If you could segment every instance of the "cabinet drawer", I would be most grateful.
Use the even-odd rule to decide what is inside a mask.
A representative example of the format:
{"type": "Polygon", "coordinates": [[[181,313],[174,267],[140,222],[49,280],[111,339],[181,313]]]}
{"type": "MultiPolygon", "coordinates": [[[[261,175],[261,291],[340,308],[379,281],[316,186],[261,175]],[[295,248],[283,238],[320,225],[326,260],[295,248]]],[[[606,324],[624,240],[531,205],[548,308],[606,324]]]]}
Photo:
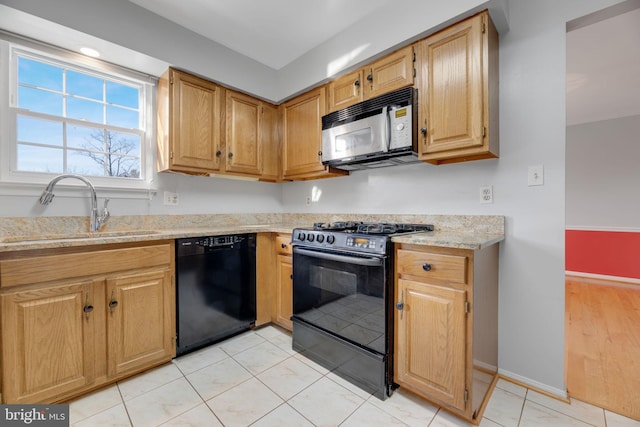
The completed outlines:
{"type": "Polygon", "coordinates": [[[426,252],[422,252],[399,249],[398,252],[396,268],[398,273],[422,277],[426,279],[441,282],[464,284],[468,283],[468,257],[458,255],[454,255],[426,252]]]}
{"type": "Polygon", "coordinates": [[[277,235],[275,240],[276,246],[276,251],[281,254],[285,254],[290,255],[292,254],[291,239],[291,235],[277,235]]]}

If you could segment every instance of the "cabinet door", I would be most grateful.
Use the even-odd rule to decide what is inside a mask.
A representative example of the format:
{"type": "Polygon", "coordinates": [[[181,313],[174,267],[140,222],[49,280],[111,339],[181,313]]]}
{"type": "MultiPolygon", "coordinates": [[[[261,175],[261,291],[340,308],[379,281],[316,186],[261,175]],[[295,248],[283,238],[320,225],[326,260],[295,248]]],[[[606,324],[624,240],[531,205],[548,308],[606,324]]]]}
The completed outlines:
{"type": "Polygon", "coordinates": [[[466,292],[461,290],[401,279],[397,280],[396,301],[403,303],[402,310],[396,310],[395,379],[397,383],[410,389],[414,392],[430,399],[436,399],[456,409],[465,410],[466,317],[465,312],[466,292]]]}
{"type": "Polygon", "coordinates": [[[14,403],[53,402],[61,395],[91,384],[93,375],[94,328],[95,314],[90,311],[97,296],[92,294],[92,282],[79,282],[58,286],[24,291],[2,295],[0,299],[2,304],[2,360],[4,374],[2,388],[4,403],[14,403]]]}
{"type": "Polygon", "coordinates": [[[366,100],[400,88],[413,85],[414,81],[414,60],[413,47],[409,46],[380,59],[369,66],[365,67],[364,86],[364,96],[366,100]]]}
{"type": "Polygon", "coordinates": [[[363,88],[364,84],[363,79],[363,71],[360,69],[356,71],[338,78],[329,83],[328,89],[329,91],[329,112],[337,111],[338,110],[360,102],[364,99],[364,93],[363,88]]]}
{"type": "Polygon", "coordinates": [[[419,145],[419,158],[425,161],[463,155],[470,155],[483,148],[485,128],[484,122],[483,61],[483,49],[482,14],[448,28],[426,39],[418,44],[420,66],[419,86],[419,119],[417,124],[422,132],[419,145]]]}
{"type": "Polygon", "coordinates": [[[260,175],[262,166],[260,141],[261,119],[261,102],[253,97],[227,90],[226,95],[226,149],[225,170],[251,175],[260,175]]]}
{"type": "Polygon", "coordinates": [[[170,82],[172,94],[170,101],[172,110],[170,126],[171,130],[171,167],[180,170],[184,168],[188,171],[216,171],[220,169],[221,106],[221,88],[213,83],[172,69],[170,75],[170,82]]]}
{"type": "Polygon", "coordinates": [[[109,375],[113,377],[172,359],[173,353],[173,337],[175,337],[175,305],[171,303],[174,289],[169,271],[163,270],[107,279],[107,332],[109,375]]]}
{"type": "Polygon", "coordinates": [[[285,255],[277,255],[277,262],[276,307],[276,317],[275,322],[288,330],[292,330],[292,323],[291,319],[292,313],[292,257],[285,255]]]}
{"type": "Polygon", "coordinates": [[[268,181],[278,181],[280,178],[280,127],[280,117],[278,108],[272,104],[262,103],[262,115],[260,135],[260,145],[262,152],[262,169],[261,180],[268,181]]]}
{"type": "Polygon", "coordinates": [[[323,172],[326,168],[322,165],[321,156],[321,133],[322,129],[321,118],[325,113],[325,88],[321,87],[306,93],[284,104],[283,109],[283,126],[284,130],[283,141],[284,145],[283,156],[283,173],[285,178],[290,176],[310,174],[316,172],[323,172]]]}

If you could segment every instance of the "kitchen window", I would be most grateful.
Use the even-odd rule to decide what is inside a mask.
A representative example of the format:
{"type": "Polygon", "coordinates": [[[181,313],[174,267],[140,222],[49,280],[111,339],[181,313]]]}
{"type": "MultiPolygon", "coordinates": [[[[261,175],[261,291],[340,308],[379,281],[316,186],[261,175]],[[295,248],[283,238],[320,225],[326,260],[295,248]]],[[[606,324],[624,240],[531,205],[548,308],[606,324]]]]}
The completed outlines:
{"type": "Polygon", "coordinates": [[[153,172],[152,150],[153,124],[152,103],[154,83],[151,78],[138,78],[135,72],[93,59],[88,60],[79,55],[47,46],[44,52],[31,48],[4,43],[2,67],[8,67],[8,80],[1,83],[8,88],[8,106],[3,118],[8,125],[2,133],[2,183],[43,184],[58,174],[78,174],[89,178],[97,188],[149,190],[153,172]]]}

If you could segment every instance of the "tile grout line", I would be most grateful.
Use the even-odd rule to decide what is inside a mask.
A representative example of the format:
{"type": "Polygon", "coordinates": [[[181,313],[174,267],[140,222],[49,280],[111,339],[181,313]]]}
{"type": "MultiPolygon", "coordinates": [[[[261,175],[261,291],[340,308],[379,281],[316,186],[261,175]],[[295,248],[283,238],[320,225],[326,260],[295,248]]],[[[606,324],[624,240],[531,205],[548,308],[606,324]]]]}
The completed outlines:
{"type": "Polygon", "coordinates": [[[120,389],[119,382],[116,382],[116,387],[120,396],[122,403],[123,406],[128,419],[129,419],[129,424],[133,427],[134,427],[134,425],[123,395],[122,396],[122,392],[120,389]]]}

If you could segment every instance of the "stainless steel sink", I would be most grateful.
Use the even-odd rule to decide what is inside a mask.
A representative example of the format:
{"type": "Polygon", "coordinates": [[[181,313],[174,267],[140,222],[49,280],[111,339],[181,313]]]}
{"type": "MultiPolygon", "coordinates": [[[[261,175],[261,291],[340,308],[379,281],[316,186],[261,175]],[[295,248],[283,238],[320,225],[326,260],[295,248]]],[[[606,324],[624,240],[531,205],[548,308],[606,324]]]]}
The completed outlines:
{"type": "Polygon", "coordinates": [[[65,234],[28,235],[8,236],[0,239],[0,243],[14,243],[40,241],[59,240],[99,239],[104,238],[130,236],[151,235],[159,233],[158,231],[148,230],[131,230],[127,231],[99,232],[88,232],[65,234]]]}

